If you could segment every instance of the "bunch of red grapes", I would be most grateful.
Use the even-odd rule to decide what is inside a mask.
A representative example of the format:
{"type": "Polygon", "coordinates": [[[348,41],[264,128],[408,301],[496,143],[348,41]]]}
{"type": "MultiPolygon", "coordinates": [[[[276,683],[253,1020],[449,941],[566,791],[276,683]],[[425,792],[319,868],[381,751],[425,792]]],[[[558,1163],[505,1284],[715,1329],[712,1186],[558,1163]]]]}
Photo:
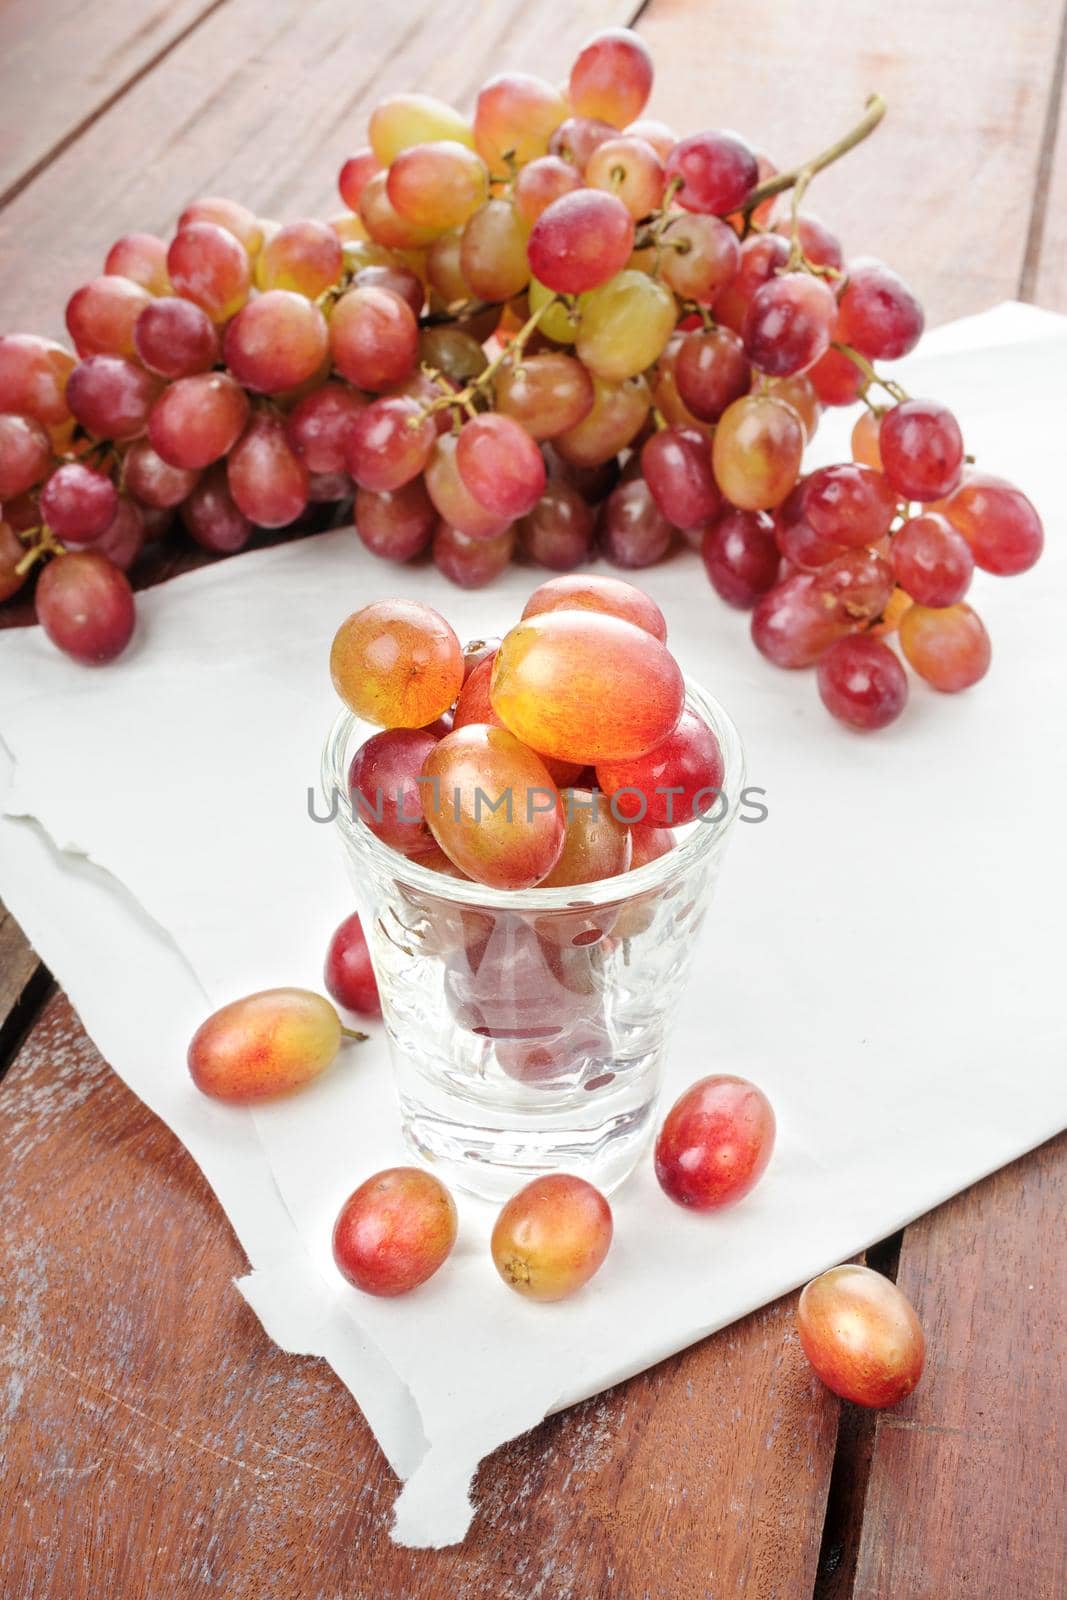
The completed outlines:
{"type": "Polygon", "coordinates": [[[391,95],[370,116],[369,143],[342,166],[343,217],[276,224],[225,198],[188,206],[170,243],[140,232],[120,239],[66,307],[75,352],[29,334],[0,339],[0,599],[37,573],[36,614],[54,643],[82,662],[108,661],[126,646],[135,624],[128,568],[176,519],[196,545],[219,554],[241,550],[259,529],[312,527],[317,507],[350,503],[358,535],[376,555],[403,562],[428,554],[447,578],[471,588],[489,582],[515,555],[563,572],[600,553],[626,569],[654,564],[681,540],[700,549],[712,585],[729,604],[753,609],[753,641],[778,666],[817,666],[820,691],[831,712],[857,728],[881,727],[901,712],[908,682],[889,635],[921,678],[949,692],[972,685],[988,668],[990,641],[965,596],[975,564],[999,575],[1025,571],[1042,549],[1041,520],[1021,491],[968,465],[958,421],[938,401],[911,397],[872,365],[910,352],[924,327],[921,306],[895,272],[875,259],[846,260],[833,232],[799,207],[813,175],[872,131],[885,107],[876,96],[858,127],[809,163],[782,174],[734,133],[712,130],[685,137],[642,115],[652,84],[652,60],[636,34],[610,29],[583,47],[563,88],[521,72],[493,76],[479,93],[472,119],[425,94],[391,95]],[[853,461],[802,474],[802,457],[823,407],[866,404],[853,435],[853,461]]]}

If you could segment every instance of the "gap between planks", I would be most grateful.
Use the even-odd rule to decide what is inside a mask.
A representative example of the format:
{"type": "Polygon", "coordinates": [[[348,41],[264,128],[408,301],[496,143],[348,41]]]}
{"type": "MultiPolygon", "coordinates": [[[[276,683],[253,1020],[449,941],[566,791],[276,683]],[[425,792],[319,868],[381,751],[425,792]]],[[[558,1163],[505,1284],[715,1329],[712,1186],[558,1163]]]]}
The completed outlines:
{"type": "Polygon", "coordinates": [[[1019,282],[1019,299],[1033,302],[1041,266],[1054,166],[1063,108],[1064,92],[1067,87],[1067,0],[1065,0],[1056,48],[1056,54],[1034,185],[1033,197],[1025,251],[1019,282]]]}

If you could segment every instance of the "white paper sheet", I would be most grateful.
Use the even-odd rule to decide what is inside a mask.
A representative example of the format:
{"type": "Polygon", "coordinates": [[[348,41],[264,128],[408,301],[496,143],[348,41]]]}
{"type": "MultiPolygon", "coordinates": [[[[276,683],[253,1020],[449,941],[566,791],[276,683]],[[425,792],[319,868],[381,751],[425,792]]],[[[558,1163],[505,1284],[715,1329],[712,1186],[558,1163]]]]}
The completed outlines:
{"type": "MultiPolygon", "coordinates": [[[[326,1356],[358,1399],[405,1485],[394,1534],[412,1545],[461,1539],[471,1515],[466,1492],[479,1458],[550,1411],[610,1385],[803,1281],[1057,1131],[1067,1116],[1060,970],[1067,643],[1061,624],[1067,562],[1060,440],[1067,320],[1013,305],[936,333],[902,371],[903,382],[953,403],[982,465],[1024,484],[1045,515],[1050,547],[1035,572],[1009,581],[980,577],[973,593],[994,638],[992,674],[969,695],[942,698],[913,681],[909,711],[890,731],[862,740],[829,721],[809,675],[776,672],[751,647],[745,617],[720,603],[690,555],[636,576],[664,607],[678,658],[730,708],[747,746],[750,781],[767,789],[768,821],[738,826],[674,1041],[666,1097],[711,1069],[751,1075],[773,1098],[781,1129],[775,1159],[761,1187],[736,1211],[711,1220],[680,1213],[660,1195],[647,1163],[615,1198],[616,1243],[602,1274],[575,1300],[550,1309],[526,1304],[502,1288],[487,1256],[491,1208],[461,1197],[461,1240],[446,1270],[404,1302],[375,1302],[340,1282],[329,1255],[331,1221],[346,1193],[375,1168],[403,1158],[381,1030],[302,1097],[251,1114],[205,1105],[182,1066],[190,1025],[211,1005],[274,982],[318,983],[324,943],[351,902],[331,830],[308,820],[305,799],[335,705],[325,663],[336,622],[366,600],[397,592],[439,604],[463,636],[502,632],[540,575],[517,567],[489,591],[464,595],[429,571],[375,562],[347,530],[219,563],[142,596],[137,646],[102,673],[76,668],[32,630],[0,637],[0,733],[16,764],[0,823],[0,891],[67,989],[107,1058],[192,1149],[227,1210],[255,1269],[240,1287],[280,1344],[326,1356]]],[[[830,416],[819,431],[814,459],[842,458],[852,417],[830,416]]]]}

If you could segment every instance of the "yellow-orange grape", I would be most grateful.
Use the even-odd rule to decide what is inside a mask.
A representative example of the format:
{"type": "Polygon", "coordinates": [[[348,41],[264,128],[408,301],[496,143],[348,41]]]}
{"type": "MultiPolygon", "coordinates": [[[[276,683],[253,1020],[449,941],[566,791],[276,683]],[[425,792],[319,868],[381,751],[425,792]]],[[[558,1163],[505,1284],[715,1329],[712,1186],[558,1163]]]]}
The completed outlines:
{"type": "Polygon", "coordinates": [[[387,195],[395,210],[407,220],[432,229],[448,229],[462,225],[488,198],[488,168],[478,154],[456,141],[439,141],[407,147],[396,157],[387,175],[387,195]]]}
{"type": "Polygon", "coordinates": [[[574,344],[578,333],[578,316],[564,302],[555,298],[555,293],[531,276],[528,287],[528,297],[531,312],[536,312],[547,306],[541,317],[538,325],[539,331],[556,343],[574,344]]]}
{"type": "Polygon", "coordinates": [[[430,245],[427,254],[427,275],[429,287],[447,305],[473,298],[470,286],[463,274],[461,264],[462,230],[453,230],[443,234],[430,245]]]}
{"type": "Polygon", "coordinates": [[[584,176],[587,184],[617,195],[636,220],[645,217],[662,203],[665,181],[663,165],[655,150],[640,138],[620,137],[606,141],[597,147],[586,166],[584,176]]]}
{"type": "Polygon", "coordinates": [[[308,218],[283,225],[265,244],[256,261],[255,275],[257,287],[262,290],[288,290],[314,299],[339,281],[344,265],[343,247],[335,231],[328,223],[308,218]]]}
{"type": "Polygon", "coordinates": [[[803,1289],[797,1308],[797,1329],[804,1352],[820,1379],[835,1393],[857,1404],[879,1408],[894,1404],[913,1392],[922,1374],[925,1352],[924,1335],[912,1305],[894,1283],[863,1265],[844,1264],[822,1274],[803,1289]]]}
{"type": "Polygon", "coordinates": [[[97,354],[107,354],[135,358],[134,329],[141,312],[152,303],[153,297],[146,289],[126,278],[115,275],[103,275],[91,280],[75,292],[66,306],[66,325],[79,355],[84,358],[97,354]]]}
{"type": "Polygon", "coordinates": [[[557,611],[525,618],[505,636],[494,662],[490,693],[494,710],[521,741],[544,755],[585,764],[638,757],[659,743],[676,727],[684,705],[684,684],[680,670],[666,647],[643,629],[614,616],[584,611],[557,611]]]}
{"type": "Polygon", "coordinates": [[[660,608],[650,597],[634,585],[616,578],[592,574],[573,575],[567,574],[545,581],[529,596],[522,613],[523,619],[553,611],[590,611],[614,616],[631,623],[649,633],[660,642],[665,642],[667,635],[666,621],[660,608]]]}
{"type": "Polygon", "coordinates": [[[991,644],[984,626],[976,612],[965,602],[941,609],[913,605],[904,612],[898,624],[900,644],[906,659],[916,672],[936,689],[948,693],[958,692],[973,685],[985,675],[991,661],[991,644]]]}
{"type": "Polygon", "coordinates": [[[646,420],[651,404],[651,396],[645,375],[636,375],[620,383],[610,382],[593,375],[594,400],[591,409],[581,421],[553,439],[553,447],[565,461],[577,467],[594,467],[610,460],[632,442],[646,420]]]}
{"type": "Polygon", "coordinates": [[[370,144],[375,158],[381,167],[388,167],[401,152],[411,146],[431,141],[450,140],[474,148],[473,131],[465,118],[450,105],[430,95],[406,93],[391,95],[382,100],[371,114],[368,129],[370,144]]]}
{"type": "Polygon", "coordinates": [[[330,668],[335,689],[348,707],[366,721],[389,728],[425,728],[452,706],[464,681],[463,650],[453,629],[437,611],[418,602],[397,599],[373,602],[348,617],[338,630],[331,647],[330,668]]]}
{"type": "Polygon", "coordinates": [[[554,868],[542,881],[541,887],[560,887],[593,882],[620,874],[629,869],[632,848],[629,828],[615,817],[607,796],[598,790],[572,788],[563,791],[562,796],[566,827],[563,850],[554,868]]]}
{"type": "Polygon", "coordinates": [[[612,1210],[603,1195],[583,1178],[566,1174],[548,1174],[529,1183],[504,1205],[494,1225],[491,1242],[492,1259],[503,1281],[525,1298],[548,1302],[563,1299],[582,1287],[601,1267],[610,1247],[613,1231],[612,1210]]]}
{"type": "Polygon", "coordinates": [[[397,211],[388,193],[388,173],[383,171],[375,174],[369,179],[360,196],[359,215],[363,225],[372,240],[390,249],[401,250],[416,249],[431,243],[439,230],[409,220],[397,211]]]}
{"type": "Polygon", "coordinates": [[[280,988],[259,992],[227,1004],[210,1016],[197,1030],[188,1048],[187,1066],[195,1084],[206,1096],[233,1103],[252,1103],[285,1094],[318,1077],[335,1058],[342,1042],[341,1021],[330,1002],[314,992],[296,988],[280,988]]]}
{"type": "Polygon", "coordinates": [[[503,199],[493,198],[473,213],[464,226],[460,251],[460,270],[473,295],[489,301],[504,301],[521,292],[530,280],[530,268],[526,251],[526,230],[513,204],[503,199]]]}
{"type": "Polygon", "coordinates": [[[346,1280],[361,1291],[383,1297],[403,1295],[427,1280],[441,1267],[453,1248],[457,1232],[457,1210],[450,1194],[437,1177],[416,1167],[400,1167],[383,1170],[361,1184],[347,1199],[336,1220],[332,1241],[334,1261],[346,1280]]]}
{"type": "Polygon", "coordinates": [[[652,365],[663,351],[673,333],[677,316],[677,306],[673,295],[666,286],[638,271],[626,268],[602,286],[582,295],[579,301],[579,326],[576,347],[579,358],[592,373],[608,381],[618,382],[637,375],[652,365]]]}
{"type": "Polygon", "coordinates": [[[859,464],[869,466],[877,470],[882,470],[882,459],[879,441],[880,417],[874,412],[866,410],[856,419],[851,436],[851,451],[853,460],[859,464]]]}
{"type": "Polygon", "coordinates": [[[718,485],[729,502],[744,510],[767,510],[780,504],[793,488],[799,473],[805,443],[802,422],[792,407],[771,396],[750,395],[732,403],[720,418],[713,443],[713,465],[718,485]]]}
{"type": "Polygon", "coordinates": [[[504,728],[472,724],[446,734],[427,755],[423,768],[422,805],[428,824],[442,850],[471,878],[499,889],[514,890],[534,887],[554,868],[564,846],[565,820],[559,794],[541,758],[504,728]]]}
{"type": "Polygon", "coordinates": [[[571,110],[579,117],[599,119],[621,128],[641,114],[650,95],[653,79],[653,62],[647,47],[637,34],[628,29],[606,29],[593,36],[581,50],[571,70],[568,87],[571,110]]]}
{"type": "Polygon", "coordinates": [[[255,258],[263,244],[263,229],[261,223],[249,209],[238,202],[221,197],[205,197],[191,203],[180,215],[177,226],[179,231],[195,223],[208,223],[222,228],[240,241],[250,257],[255,258]]]}

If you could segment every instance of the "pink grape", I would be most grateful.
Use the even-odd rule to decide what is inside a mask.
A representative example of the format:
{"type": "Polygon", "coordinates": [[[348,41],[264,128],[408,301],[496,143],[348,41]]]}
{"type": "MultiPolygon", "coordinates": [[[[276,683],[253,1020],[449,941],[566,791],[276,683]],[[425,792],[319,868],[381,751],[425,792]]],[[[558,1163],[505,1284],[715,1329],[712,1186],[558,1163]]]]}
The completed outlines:
{"type": "Polygon", "coordinates": [[[750,147],[737,135],[728,131],[707,131],[681,139],[666,160],[667,180],[682,179],[677,201],[687,210],[720,216],[725,216],[739,209],[758,180],[757,158],[750,147]]]}
{"type": "Polygon", "coordinates": [[[307,382],[323,369],[329,350],[329,334],[323,312],[301,294],[281,289],[269,289],[244,306],[228,324],[222,345],[227,365],[241,384],[253,392],[276,394],[307,382]]]}
{"type": "Polygon", "coordinates": [[[355,497],[354,522],[361,541],[377,556],[397,561],[407,561],[421,553],[428,545],[438,519],[436,511],[421,479],[416,479],[392,491],[376,492],[359,487],[355,497]]]}
{"type": "Polygon", "coordinates": [[[11,414],[0,414],[0,500],[6,501],[21,495],[43,479],[51,466],[53,457],[51,442],[43,425],[31,417],[11,414]]]}
{"type": "Polygon", "coordinates": [[[134,328],[140,313],[151,303],[152,297],[145,289],[126,278],[114,275],[96,277],[74,293],[66,307],[66,324],[79,355],[83,357],[99,354],[111,354],[130,357],[135,355],[134,328]]]}
{"type": "Polygon", "coordinates": [[[495,403],[498,411],[517,420],[531,437],[537,440],[549,439],[577,425],[590,413],[594,402],[593,380],[581,362],[561,352],[551,351],[524,357],[519,364],[504,366],[495,383],[495,403]]]}
{"type": "Polygon", "coordinates": [[[580,294],[607,282],[626,265],[633,248],[634,223],[622,200],[600,191],[584,188],[561,197],[545,209],[532,228],[527,248],[530,267],[538,281],[556,293],[580,294]]]}
{"type": "MultiPolygon", "coordinates": [[[[857,399],[865,381],[864,373],[849,357],[831,346],[808,371],[807,375],[823,405],[844,406],[853,404],[857,399]]],[[[835,338],[840,330],[835,327],[835,338]]]]}
{"type": "Polygon", "coordinates": [[[593,376],[594,401],[591,410],[580,422],[553,439],[554,449],[570,469],[597,467],[610,461],[636,437],[647,417],[652,402],[647,382],[643,375],[619,383],[609,382],[593,376]]]}
{"type": "Polygon", "coordinates": [[[730,604],[748,610],[776,583],[780,562],[772,518],[764,512],[748,512],[727,506],[704,532],[701,553],[710,580],[717,593],[730,604]]]}
{"type": "Polygon", "coordinates": [[[514,531],[509,527],[491,537],[470,537],[442,520],[433,535],[432,553],[434,564],[443,575],[459,587],[471,589],[483,587],[501,574],[510,564],[514,550],[514,531]]]}
{"type": "Polygon", "coordinates": [[[805,440],[802,425],[794,409],[770,395],[753,394],[733,402],[720,417],[713,444],[713,466],[718,485],[725,497],[743,510],[770,510],[785,499],[798,477],[805,440]]]}
{"type": "Polygon", "coordinates": [[[421,248],[431,242],[435,236],[434,229],[413,222],[398,213],[388,196],[388,173],[381,171],[372,176],[363,188],[359,203],[359,216],[366,231],[375,242],[392,250],[412,250],[421,248]]]}
{"type": "Polygon", "coordinates": [[[214,554],[232,554],[243,548],[254,533],[252,523],[238,508],[230,492],[225,465],[217,464],[205,472],[181,507],[180,514],[183,525],[195,543],[214,554]]]}
{"type": "Polygon", "coordinates": [[[526,515],[537,503],[545,487],[546,473],[543,459],[536,444],[522,426],[512,418],[497,412],[470,419],[460,431],[455,458],[458,473],[468,491],[489,513],[509,521],[526,515]]]}
{"type": "Polygon", "coordinates": [[[945,517],[931,511],[904,523],[893,538],[891,550],[891,562],[896,581],[919,605],[940,608],[954,605],[963,598],[969,588],[974,568],[974,557],[967,541],[945,517]]]}
{"type": "Polygon", "coordinates": [[[663,165],[654,149],[642,140],[628,137],[620,137],[606,141],[597,148],[585,166],[585,181],[591,187],[615,194],[621,200],[634,219],[642,219],[662,203],[665,181],[663,165]]]}
{"type": "Polygon", "coordinates": [[[598,118],[622,128],[641,114],[649,98],[653,79],[653,62],[647,47],[639,37],[628,29],[608,29],[597,34],[582,48],[571,70],[568,87],[568,100],[573,111],[579,116],[598,118]]]}
{"type": "Polygon", "coordinates": [[[940,692],[953,693],[970,687],[985,675],[991,661],[991,647],[988,635],[981,620],[969,605],[962,603],[950,607],[933,609],[913,604],[902,616],[899,625],[899,638],[904,655],[915,671],[940,692]]]}
{"type": "Polygon", "coordinates": [[[687,529],[707,523],[719,510],[722,501],[712,469],[711,456],[706,439],[695,431],[678,427],[668,427],[653,433],[643,446],[640,458],[642,473],[658,509],[674,527],[687,529]]]}
{"type": "Polygon", "coordinates": [[[191,469],[198,469],[209,465],[227,454],[241,435],[249,414],[249,402],[242,388],[229,375],[211,372],[180,378],[169,386],[154,404],[148,420],[148,437],[156,452],[171,465],[191,469]]]}
{"type": "Polygon", "coordinates": [[[115,516],[104,532],[93,541],[92,548],[94,552],[104,556],[123,572],[128,571],[138,556],[145,542],[145,531],[143,514],[140,507],[125,496],[120,496],[115,516]]]}
{"type": "Polygon", "coordinates": [[[324,503],[335,503],[352,497],[354,492],[353,482],[347,473],[318,473],[310,472],[308,489],[309,503],[315,504],[324,503]]]}
{"type": "Polygon", "coordinates": [[[550,153],[573,165],[580,172],[584,172],[585,167],[597,148],[607,140],[616,137],[618,131],[614,125],[600,119],[580,117],[568,117],[558,127],[553,134],[549,145],[550,153]]]}
{"type": "Polygon", "coordinates": [[[901,278],[883,263],[872,258],[860,258],[849,264],[847,280],[840,301],[840,338],[872,361],[897,359],[909,353],[919,341],[924,328],[924,317],[921,305],[901,278]]]}
{"type": "Polygon", "coordinates": [[[134,601],[128,578],[104,556],[93,551],[62,554],[49,561],[38,580],[35,596],[35,614],[47,637],[62,651],[85,665],[101,665],[116,658],[128,644],[135,627],[134,601]]]}
{"type": "Polygon", "coordinates": [[[160,381],[138,364],[123,357],[99,355],[86,358],[72,371],[67,388],[67,401],[73,414],[84,429],[97,438],[119,441],[135,438],[145,430],[150,409],[160,390],[160,381]]]}
{"type": "Polygon", "coordinates": [[[596,764],[597,783],[611,801],[612,814],[621,820],[656,827],[682,825],[717,807],[725,772],[720,746],[712,729],[691,711],[683,710],[680,720],[670,735],[645,755],[628,761],[596,764]]]}
{"type": "Polygon", "coordinates": [[[525,73],[509,72],[492,77],[482,87],[477,98],[474,122],[476,148],[494,176],[506,174],[508,157],[518,166],[547,154],[550,137],[566,115],[566,102],[557,89],[543,79],[525,73]]]}
{"type": "Polygon", "coordinates": [[[681,341],[674,362],[674,373],[678,394],[686,406],[697,418],[707,422],[716,422],[728,405],[748,392],[751,384],[751,369],[740,339],[728,328],[716,327],[709,330],[689,332],[681,341]]]}
{"type": "MultiPolygon", "coordinates": [[[[836,235],[818,218],[811,214],[803,214],[797,220],[797,229],[800,246],[804,255],[811,264],[828,267],[840,272],[844,265],[844,257],[842,247],[836,235]]],[[[773,231],[791,240],[793,233],[792,217],[784,217],[775,223],[773,231]]]]}
{"type": "Polygon", "coordinates": [[[513,204],[501,198],[491,198],[464,225],[460,247],[460,265],[463,277],[473,295],[489,302],[504,301],[522,292],[530,280],[530,261],[527,256],[526,229],[513,204]]]}
{"type": "Polygon", "coordinates": [[[138,439],[129,447],[124,459],[123,475],[126,489],[139,501],[146,505],[158,508],[175,508],[191,494],[198,481],[199,475],[197,471],[172,466],[161,458],[147,439],[138,439]]]}
{"type": "Polygon", "coordinates": [[[203,221],[181,227],[168,249],[167,266],[171,282],[176,292],[202,308],[215,323],[224,323],[244,305],[251,288],[251,270],[247,250],[231,232],[211,222],[203,221]]]}
{"type": "Polygon", "coordinates": [[[403,854],[415,857],[433,848],[435,841],[425,819],[418,781],[427,758],[437,743],[436,736],[424,730],[398,728],[380,731],[364,742],[356,752],[349,767],[348,782],[354,816],[361,820],[376,837],[403,854]]]}
{"type": "Polygon", "coordinates": [[[834,717],[858,731],[873,731],[887,726],[901,714],[907,701],[908,689],[905,672],[894,652],[880,639],[865,635],[850,635],[839,639],[829,645],[817,662],[817,684],[823,702],[834,717]]]}
{"type": "Polygon", "coordinates": [[[485,163],[478,154],[456,141],[437,141],[411,146],[399,153],[390,166],[387,177],[387,192],[390,202],[402,217],[417,224],[444,230],[462,225],[488,198],[489,174],[485,163]]]}
{"type": "Polygon", "coordinates": [[[490,511],[475,498],[459,473],[457,463],[457,437],[450,433],[439,435],[432,449],[425,473],[426,486],[430,498],[443,521],[472,539],[494,539],[508,527],[510,519],[490,511]]]}
{"type": "Polygon", "coordinates": [[[348,469],[348,449],[356,423],[366,406],[365,400],[341,383],[331,380],[303,397],[288,415],[285,425],[290,444],[312,475],[345,473],[348,469]]]}
{"type": "Polygon", "coordinates": [[[328,947],[324,968],[324,985],[336,1004],[365,1018],[374,1019],[381,1017],[381,1003],[367,941],[358,915],[353,913],[336,928],[328,947]]]}
{"type": "Polygon", "coordinates": [[[164,377],[173,379],[207,371],[220,360],[220,343],[217,330],[205,311],[191,301],[176,297],[166,297],[151,302],[141,312],[134,327],[133,339],[136,355],[147,368],[164,377]]]}
{"type": "Polygon", "coordinates": [[[801,573],[789,577],[766,592],[757,602],[752,619],[752,638],[758,649],[777,666],[793,669],[812,665],[833,641],[874,621],[883,612],[893,588],[892,572],[884,560],[866,551],[849,551],[814,574],[801,573]]]}
{"type": "Polygon", "coordinates": [[[749,304],[743,330],[745,350],[755,366],[772,377],[783,377],[802,372],[813,365],[829,348],[837,314],[837,304],[832,291],[825,282],[806,273],[796,272],[773,279],[758,289],[749,304]]]}
{"type": "Polygon", "coordinates": [[[531,560],[557,571],[568,572],[589,558],[593,539],[594,521],[592,510],[579,491],[565,481],[553,480],[548,482],[539,502],[519,525],[519,537],[522,548],[531,560]]]}
{"type": "Polygon", "coordinates": [[[338,187],[342,199],[352,212],[358,211],[360,197],[365,186],[371,177],[381,170],[380,165],[372,149],[365,147],[357,152],[343,163],[338,178],[338,187]]]}
{"type": "Polygon", "coordinates": [[[715,320],[739,334],[742,330],[749,305],[758,288],[774,279],[786,265],[789,257],[789,245],[777,234],[756,234],[741,243],[736,273],[716,297],[714,304],[715,320]]]}
{"type": "Polygon", "coordinates": [[[603,507],[599,532],[600,544],[608,558],[618,566],[635,569],[656,564],[667,552],[674,540],[674,529],[657,505],[646,482],[641,477],[620,484],[609,496],[603,507]]]}
{"type": "Polygon", "coordinates": [[[663,230],[660,269],[666,284],[682,297],[707,306],[714,304],[720,294],[732,283],[739,269],[741,250],[733,230],[719,218],[698,213],[678,213],[663,230]]]}
{"type": "Polygon", "coordinates": [[[975,563],[986,571],[1002,576],[1018,574],[1029,569],[1038,559],[1043,549],[1044,537],[1041,520],[1035,508],[1023,493],[1004,479],[968,468],[962,484],[940,508],[951,523],[967,540],[973,552],[975,563]]]}
{"type": "Polygon", "coordinates": [[[60,539],[71,543],[90,544],[111,524],[118,507],[118,495],[114,483],[103,473],[78,461],[59,466],[45,482],[40,495],[40,511],[42,519],[60,539]]]}
{"type": "Polygon", "coordinates": [[[801,496],[802,513],[816,534],[826,540],[857,547],[876,543],[888,532],[897,508],[897,496],[884,475],[860,464],[843,463],[818,469],[805,480],[801,496]]]}
{"type": "Polygon", "coordinates": [[[76,361],[71,353],[55,341],[28,334],[0,336],[0,413],[27,415],[48,428],[60,426],[70,418],[65,400],[65,388],[76,361]]]}
{"type": "Polygon", "coordinates": [[[329,326],[329,343],[334,363],[341,375],[360,388],[377,391],[404,379],[415,365],[418,349],[418,325],[411,308],[396,294],[382,288],[366,287],[351,290],[339,299],[333,309],[329,326]]]}
{"type": "Polygon", "coordinates": [[[208,196],[194,201],[185,208],[178,219],[178,231],[184,230],[195,224],[206,224],[216,226],[241,242],[250,258],[257,256],[263,244],[263,228],[251,210],[240,203],[224,197],[208,196]]]}
{"type": "Polygon", "coordinates": [[[964,453],[962,436],[956,419],[947,407],[935,400],[910,399],[892,408],[883,418],[879,431],[879,443],[885,476],[903,498],[925,502],[942,499],[953,492],[960,483],[964,453]]]}
{"type": "Polygon", "coordinates": [[[357,484],[364,488],[379,492],[397,489],[419,475],[426,466],[437,436],[435,424],[415,400],[403,397],[383,397],[366,406],[354,420],[347,447],[347,467],[357,484]]]}
{"type": "Polygon", "coordinates": [[[282,420],[268,412],[261,412],[254,415],[227,459],[227,479],[231,495],[240,512],[259,527],[282,527],[292,522],[307,508],[309,488],[307,469],[290,446],[282,420]]]}

